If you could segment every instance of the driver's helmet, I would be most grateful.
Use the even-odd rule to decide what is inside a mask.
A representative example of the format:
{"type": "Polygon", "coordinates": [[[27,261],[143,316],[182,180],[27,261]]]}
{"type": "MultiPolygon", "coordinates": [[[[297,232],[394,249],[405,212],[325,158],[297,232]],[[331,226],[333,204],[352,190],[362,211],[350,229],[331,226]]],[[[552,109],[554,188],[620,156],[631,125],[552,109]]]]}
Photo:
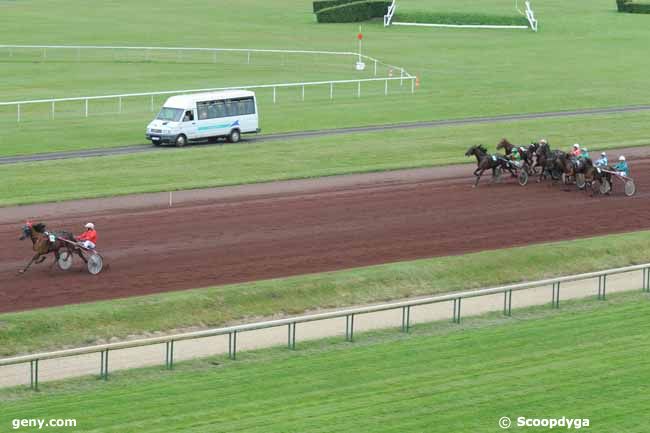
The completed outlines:
{"type": "Polygon", "coordinates": [[[601,152],[601,154],[600,154],[602,157],[606,157],[606,152],[601,152]]]}
{"type": "Polygon", "coordinates": [[[87,223],[86,223],[84,227],[87,229],[94,229],[94,224],[90,222],[89,222],[87,223]]]}
{"type": "Polygon", "coordinates": [[[588,149],[586,148],[582,148],[582,152],[585,153],[589,152],[588,151],[588,149]]]}
{"type": "Polygon", "coordinates": [[[543,140],[542,138],[539,142],[540,145],[548,144],[548,141],[547,140],[543,138],[543,140]]]}
{"type": "Polygon", "coordinates": [[[574,149],[580,149],[580,145],[577,143],[576,142],[573,146],[574,149]]]}
{"type": "Polygon", "coordinates": [[[626,160],[625,156],[621,155],[619,158],[619,161],[624,161],[626,160]]]}

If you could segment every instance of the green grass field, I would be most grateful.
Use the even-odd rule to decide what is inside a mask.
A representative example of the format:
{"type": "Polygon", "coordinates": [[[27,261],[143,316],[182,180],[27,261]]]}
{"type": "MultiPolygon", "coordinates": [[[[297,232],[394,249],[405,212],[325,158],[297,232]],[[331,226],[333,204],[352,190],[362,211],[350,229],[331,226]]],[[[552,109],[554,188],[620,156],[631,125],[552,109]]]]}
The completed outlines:
{"type": "MultiPolygon", "coordinates": [[[[306,102],[299,101],[298,88],[280,96],[278,105],[271,104],[270,92],[260,92],[260,107],[265,132],[647,103],[650,97],[646,75],[650,59],[646,54],[647,16],[616,13],[612,0],[592,0],[587,7],[581,3],[550,0],[534,4],[542,31],[446,30],[397,27],[384,29],[380,22],[363,23],[365,53],[397,65],[422,78],[422,86],[413,97],[407,90],[385,99],[382,86],[364,88],[364,97],[357,99],[352,88],[340,88],[333,103],[327,99],[327,89],[307,90],[306,102]]],[[[3,43],[192,46],[355,51],[357,24],[315,24],[310,2],[292,0],[265,2],[260,0],[215,3],[205,0],[182,6],[182,21],[193,25],[180,31],[163,31],[178,25],[179,5],[165,0],[152,9],[149,2],[138,0],[119,5],[111,3],[96,4],[91,10],[81,1],[3,1],[0,6],[6,24],[0,30],[3,43]]],[[[58,59],[52,51],[44,61],[40,53],[0,50],[0,101],[356,76],[351,65],[305,56],[293,59],[253,58],[252,66],[235,56],[214,60],[176,55],[146,60],[144,54],[120,57],[95,54],[76,60],[76,53],[58,59]]],[[[115,102],[91,110],[104,109],[108,114],[79,119],[82,106],[62,106],[62,117],[47,121],[49,107],[38,113],[25,112],[25,122],[15,123],[15,112],[0,109],[0,155],[143,143],[143,130],[152,116],[148,100],[124,101],[128,114],[117,116],[115,102]]],[[[433,11],[430,2],[420,0],[401,0],[402,10],[431,10],[434,12],[438,10],[467,12],[476,8],[475,3],[444,0],[433,11]]],[[[514,12],[514,5],[504,0],[481,2],[481,12],[502,14],[514,12]]],[[[627,139],[627,128],[615,130],[622,141],[627,139]]]]}
{"type": "Polygon", "coordinates": [[[90,345],[115,337],[123,338],[129,335],[191,327],[217,327],[272,316],[276,314],[295,315],[320,308],[338,308],[404,298],[501,285],[506,283],[535,280],[649,262],[650,231],[482,252],[468,255],[434,258],[340,271],[146,296],[5,314],[0,314],[0,357],[71,346],[90,345]]]}
{"type": "MultiPolygon", "coordinates": [[[[475,160],[463,156],[471,144],[486,143],[492,152],[497,142],[505,135],[516,143],[529,143],[532,138],[547,137],[552,145],[568,148],[570,143],[578,141],[593,150],[650,144],[647,129],[650,113],[525,121],[368,133],[261,143],[214,146],[199,145],[191,149],[170,149],[156,153],[7,165],[0,170],[0,206],[118,195],[122,194],[165,191],[333,175],[463,163],[475,164],[475,160]],[[55,181],[43,173],[57,173],[55,181]],[[626,129],[625,139],[620,138],[618,131],[626,129]]],[[[467,178],[470,183],[472,169],[467,166],[467,178]]],[[[631,167],[634,172],[634,161],[630,160],[631,167]]]]}
{"type": "MultiPolygon", "coordinates": [[[[78,427],[69,431],[100,432],[284,432],[500,432],[497,422],[502,417],[552,418],[589,419],[589,432],[646,433],[649,398],[646,385],[650,378],[648,319],[650,308],[647,294],[631,293],[610,297],[607,302],[579,301],[565,303],[560,311],[542,307],[516,311],[510,320],[497,314],[465,319],[460,326],[447,323],[417,325],[409,336],[394,330],[358,336],[354,344],[333,340],[298,344],[298,350],[274,349],[240,354],[238,361],[230,362],[220,357],[177,365],[176,371],[166,373],[159,367],[114,374],[107,383],[82,379],[56,384],[44,384],[38,394],[25,390],[0,390],[0,426],[8,432],[14,418],[76,418],[78,427]]],[[[528,431],[514,426],[510,431],[528,431]]]]}

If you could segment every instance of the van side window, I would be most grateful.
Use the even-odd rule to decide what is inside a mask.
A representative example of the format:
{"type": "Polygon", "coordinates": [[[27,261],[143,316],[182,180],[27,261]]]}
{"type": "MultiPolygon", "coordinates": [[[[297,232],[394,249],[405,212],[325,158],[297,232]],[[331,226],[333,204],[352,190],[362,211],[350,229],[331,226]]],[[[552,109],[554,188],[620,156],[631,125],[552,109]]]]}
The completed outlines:
{"type": "Polygon", "coordinates": [[[186,121],[192,121],[194,120],[192,111],[187,110],[185,114],[183,119],[184,123],[186,121]]]}
{"type": "Polygon", "coordinates": [[[226,116],[231,117],[229,116],[234,116],[238,115],[237,110],[236,104],[231,101],[232,100],[226,100],[225,102],[225,106],[226,116]]]}
{"type": "Polygon", "coordinates": [[[197,102],[198,120],[203,120],[208,119],[210,118],[209,113],[209,103],[207,102],[197,102]]]}

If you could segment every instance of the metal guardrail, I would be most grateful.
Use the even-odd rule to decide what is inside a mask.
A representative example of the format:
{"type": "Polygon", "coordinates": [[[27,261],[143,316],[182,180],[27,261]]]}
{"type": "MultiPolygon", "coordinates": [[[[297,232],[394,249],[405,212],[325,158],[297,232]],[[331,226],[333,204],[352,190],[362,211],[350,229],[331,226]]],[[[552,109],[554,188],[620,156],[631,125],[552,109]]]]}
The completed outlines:
{"type": "Polygon", "coordinates": [[[163,47],[109,46],[20,45],[0,45],[0,49],[43,49],[42,57],[46,58],[48,49],[62,49],[85,50],[113,50],[166,51],[215,52],[239,52],[248,53],[247,62],[251,64],[251,53],[307,54],[349,56],[359,59],[363,59],[374,65],[374,76],[376,77],[378,65],[384,66],[399,73],[399,77],[393,77],[391,71],[388,77],[382,78],[375,78],[284,83],[195,89],[104,95],[99,95],[61,98],[0,102],[0,106],[16,106],[16,121],[21,122],[21,106],[33,104],[51,104],[50,112],[53,118],[56,110],[56,103],[78,101],[84,101],[84,117],[89,117],[89,101],[97,100],[118,99],[118,113],[122,112],[122,98],[151,96],[150,110],[154,112],[154,96],[240,89],[256,89],[273,88],[273,104],[277,102],[277,88],[302,87],[302,100],[305,100],[305,86],[330,85],[330,99],[334,98],[334,85],[357,83],[357,96],[361,98],[361,83],[384,81],[384,94],[388,95],[388,82],[399,80],[401,87],[405,80],[411,82],[411,93],[415,93],[416,77],[408,73],[404,68],[388,64],[374,58],[359,53],[322,51],[253,49],[219,48],[163,47]]]}
{"type": "Polygon", "coordinates": [[[297,324],[346,317],[345,339],[353,342],[355,316],[365,314],[398,309],[402,309],[402,319],[401,330],[408,333],[410,326],[410,309],[417,306],[446,302],[453,302],[453,323],[461,323],[461,301],[465,299],[504,293],[503,315],[512,316],[512,292],[550,285],[553,289],[551,301],[553,308],[559,308],[561,283],[598,278],[598,299],[606,300],[607,276],[643,270],[642,290],[650,293],[650,263],[637,265],[569,276],[508,285],[445,295],[330,312],[234,326],[172,335],[114,343],[0,359],[0,367],[18,364],[30,363],[30,388],[38,389],[38,365],[39,361],[97,353],[101,353],[100,368],[100,378],[108,379],[108,355],[110,351],[161,344],[166,344],[165,365],[168,369],[173,369],[174,343],[179,341],[226,335],[229,336],[228,353],[229,359],[236,359],[237,345],[237,333],[283,326],[288,326],[287,348],[295,349],[297,324]]]}

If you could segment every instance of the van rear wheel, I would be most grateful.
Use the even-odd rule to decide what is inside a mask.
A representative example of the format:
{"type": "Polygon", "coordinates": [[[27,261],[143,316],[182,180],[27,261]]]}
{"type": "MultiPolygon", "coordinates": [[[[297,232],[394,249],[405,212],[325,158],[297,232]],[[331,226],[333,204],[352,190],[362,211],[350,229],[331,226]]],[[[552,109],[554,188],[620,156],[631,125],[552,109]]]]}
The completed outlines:
{"type": "Polygon", "coordinates": [[[176,137],[175,144],[178,147],[182,147],[186,145],[187,143],[187,139],[185,135],[183,134],[181,134],[176,137]]]}
{"type": "Polygon", "coordinates": [[[234,131],[233,129],[228,137],[228,141],[232,143],[237,143],[240,139],[240,131],[236,129],[234,131]]]}

